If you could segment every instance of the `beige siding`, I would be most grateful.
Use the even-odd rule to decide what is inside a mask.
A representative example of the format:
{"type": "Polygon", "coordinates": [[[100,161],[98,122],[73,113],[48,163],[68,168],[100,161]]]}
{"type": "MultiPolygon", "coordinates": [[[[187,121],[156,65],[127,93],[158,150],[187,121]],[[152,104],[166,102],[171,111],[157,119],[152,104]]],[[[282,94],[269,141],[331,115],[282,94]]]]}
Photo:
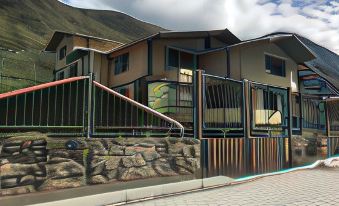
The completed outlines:
{"type": "Polygon", "coordinates": [[[137,44],[133,46],[120,50],[109,55],[110,60],[111,59],[115,59],[113,58],[126,53],[129,53],[129,70],[126,72],[116,75],[114,75],[114,70],[115,66],[114,64],[114,60],[110,61],[109,69],[108,74],[109,72],[109,86],[112,87],[116,87],[133,81],[139,78],[148,74],[148,67],[147,42],[145,41],[137,44]]]}
{"type": "Polygon", "coordinates": [[[227,55],[225,50],[223,50],[221,51],[215,52],[202,55],[199,56],[199,69],[204,69],[206,73],[216,75],[222,76],[226,76],[227,74],[227,55]]]}
{"type": "Polygon", "coordinates": [[[239,46],[239,48],[232,48],[230,57],[231,59],[231,78],[239,79],[239,70],[240,72],[240,79],[244,78],[250,80],[270,84],[285,87],[291,87],[293,84],[295,88],[292,92],[298,92],[297,79],[297,64],[284,52],[276,45],[265,42],[257,42],[243,46],[239,46]],[[266,73],[265,64],[265,54],[267,54],[279,57],[285,59],[286,63],[286,77],[282,77],[266,73]]]}
{"type": "Polygon", "coordinates": [[[102,63],[101,58],[101,54],[97,53],[94,53],[90,55],[94,55],[93,60],[93,71],[95,76],[95,80],[101,83],[102,83],[101,80],[101,75],[102,77],[101,71],[102,63]]]}
{"type": "Polygon", "coordinates": [[[66,55],[68,55],[72,50],[73,52],[73,37],[68,37],[66,36],[60,43],[58,47],[57,46],[56,55],[56,65],[55,69],[58,70],[66,66],[66,57],[65,57],[61,60],[59,60],[59,53],[60,49],[64,47],[65,45],[67,48],[66,55]]]}

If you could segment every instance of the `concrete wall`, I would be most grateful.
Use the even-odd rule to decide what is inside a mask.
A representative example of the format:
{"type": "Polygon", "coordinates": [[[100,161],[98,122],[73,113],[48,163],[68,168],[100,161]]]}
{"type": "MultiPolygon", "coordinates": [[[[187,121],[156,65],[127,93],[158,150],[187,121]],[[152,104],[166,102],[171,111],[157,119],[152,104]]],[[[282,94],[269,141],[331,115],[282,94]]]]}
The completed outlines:
{"type": "Polygon", "coordinates": [[[297,65],[284,51],[274,44],[263,41],[258,41],[260,42],[256,42],[231,48],[230,56],[231,66],[231,78],[237,79],[239,80],[244,78],[250,80],[270,84],[284,87],[288,87],[295,86],[293,92],[299,92],[298,86],[297,65]],[[266,73],[265,68],[265,54],[267,54],[279,57],[285,59],[286,63],[286,77],[282,77],[266,73]]]}
{"type": "Polygon", "coordinates": [[[139,78],[148,74],[148,62],[147,43],[148,42],[144,41],[130,47],[120,50],[109,55],[109,66],[108,70],[109,80],[109,87],[116,87],[134,81],[139,78]],[[129,53],[129,68],[127,72],[124,72],[117,75],[114,74],[115,65],[114,62],[114,58],[125,53],[129,53]]]}

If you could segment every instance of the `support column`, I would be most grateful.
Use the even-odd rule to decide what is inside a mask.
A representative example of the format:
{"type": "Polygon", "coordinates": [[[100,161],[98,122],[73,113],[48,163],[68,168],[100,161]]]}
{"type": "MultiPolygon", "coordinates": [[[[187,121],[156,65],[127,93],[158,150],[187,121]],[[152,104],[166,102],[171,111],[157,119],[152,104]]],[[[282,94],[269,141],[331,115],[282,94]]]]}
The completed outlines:
{"type": "Polygon", "coordinates": [[[92,136],[93,130],[93,110],[92,106],[93,100],[92,96],[93,92],[93,85],[94,77],[94,73],[90,73],[89,76],[88,92],[87,113],[87,129],[86,134],[87,138],[90,138],[92,136]]]}
{"type": "Polygon", "coordinates": [[[288,125],[288,158],[288,164],[290,168],[293,166],[292,163],[292,130],[293,126],[292,115],[292,88],[290,87],[289,86],[287,90],[288,92],[288,125]]]}
{"type": "Polygon", "coordinates": [[[194,89],[193,96],[193,117],[194,129],[193,133],[195,138],[199,139],[199,140],[203,138],[203,77],[204,71],[202,70],[197,70],[194,72],[193,85],[193,91],[194,89]]]}
{"type": "Polygon", "coordinates": [[[250,98],[249,94],[250,84],[248,80],[244,78],[243,83],[243,97],[242,95],[243,103],[243,118],[244,138],[244,160],[245,164],[244,166],[247,174],[251,173],[250,172],[250,161],[251,157],[250,146],[250,138],[251,134],[250,133],[251,129],[250,114],[251,114],[250,107],[250,103],[249,98],[250,98]]]}

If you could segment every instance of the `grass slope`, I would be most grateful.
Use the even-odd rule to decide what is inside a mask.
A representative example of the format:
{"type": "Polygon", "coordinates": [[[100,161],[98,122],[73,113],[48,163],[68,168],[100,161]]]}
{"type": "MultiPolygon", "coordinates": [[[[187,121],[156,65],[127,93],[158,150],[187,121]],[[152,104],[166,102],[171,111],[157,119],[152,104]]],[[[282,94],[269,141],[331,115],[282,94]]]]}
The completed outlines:
{"type": "Polygon", "coordinates": [[[110,39],[126,43],[139,38],[159,31],[164,29],[157,26],[143,22],[122,13],[111,11],[104,11],[81,9],[68,6],[56,0],[0,0],[0,72],[2,76],[0,78],[0,92],[11,89],[24,87],[35,83],[25,79],[30,79],[34,80],[36,75],[37,80],[41,82],[50,81],[52,78],[52,70],[54,66],[54,55],[41,53],[46,44],[55,30],[59,30],[86,34],[110,39]],[[17,54],[1,50],[1,48],[10,49],[20,52],[17,54]],[[2,68],[2,58],[4,65],[2,68]],[[17,78],[7,78],[12,76],[17,78]],[[36,72],[33,71],[35,66],[36,72]]]}

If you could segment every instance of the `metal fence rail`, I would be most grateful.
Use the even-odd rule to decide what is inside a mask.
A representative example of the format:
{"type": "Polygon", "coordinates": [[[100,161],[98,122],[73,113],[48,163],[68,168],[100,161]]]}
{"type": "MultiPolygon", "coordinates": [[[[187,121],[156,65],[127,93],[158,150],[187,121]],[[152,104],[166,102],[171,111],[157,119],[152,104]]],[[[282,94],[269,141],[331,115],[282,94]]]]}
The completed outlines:
{"type": "Polygon", "coordinates": [[[280,87],[253,82],[250,82],[249,91],[250,99],[250,111],[252,111],[250,122],[251,122],[251,136],[258,137],[288,137],[289,119],[289,93],[287,88],[282,88],[280,87]]]}
{"type": "Polygon", "coordinates": [[[52,135],[61,135],[84,136],[91,137],[100,135],[113,137],[120,136],[148,136],[155,135],[160,136],[176,135],[181,137],[184,133],[184,128],[180,123],[164,115],[122,95],[96,82],[92,81],[93,77],[75,77],[35,86],[3,94],[0,94],[0,133],[18,132],[27,131],[40,131],[47,132],[52,135]]]}
{"type": "Polygon", "coordinates": [[[93,94],[93,135],[127,136],[146,136],[173,135],[176,133],[181,136],[184,134],[184,127],[178,122],[152,109],[141,104],[122,95],[117,92],[106,87],[94,81],[93,94]]]}
{"type": "Polygon", "coordinates": [[[243,106],[243,82],[234,80],[227,78],[219,77],[206,74],[203,74],[203,86],[202,90],[203,94],[203,124],[204,134],[210,137],[212,136],[231,137],[241,137],[244,135],[243,106]]]}
{"type": "Polygon", "coordinates": [[[326,119],[327,127],[327,136],[330,137],[338,137],[339,139],[339,98],[330,98],[326,100],[326,119]]]}
{"type": "Polygon", "coordinates": [[[88,88],[88,77],[76,77],[40,85],[3,94],[0,94],[0,124],[1,132],[5,132],[29,130],[33,130],[52,131],[56,133],[71,134],[84,134],[86,101],[88,88]]]}
{"type": "Polygon", "coordinates": [[[316,96],[303,95],[302,97],[302,101],[303,127],[304,128],[308,129],[325,130],[325,110],[324,101],[318,97],[316,96]]]}

